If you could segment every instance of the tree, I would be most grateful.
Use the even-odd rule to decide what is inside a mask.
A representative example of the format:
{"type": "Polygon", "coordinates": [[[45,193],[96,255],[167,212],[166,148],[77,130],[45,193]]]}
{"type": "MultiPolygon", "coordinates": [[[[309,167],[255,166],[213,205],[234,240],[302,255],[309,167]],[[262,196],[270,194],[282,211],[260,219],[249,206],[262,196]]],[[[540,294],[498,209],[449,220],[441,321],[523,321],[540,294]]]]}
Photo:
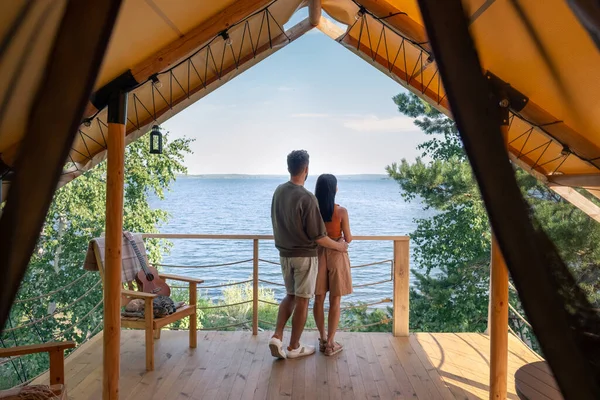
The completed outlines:
{"type": "MultiPolygon", "coordinates": [[[[73,340],[78,344],[86,340],[102,329],[102,290],[99,274],[90,272],[86,274],[82,267],[89,240],[102,234],[105,224],[106,178],[106,163],[102,163],[57,191],[50,207],[42,233],[13,307],[8,324],[0,335],[1,345],[10,346],[44,342],[55,340],[73,340]],[[9,331],[18,326],[26,327],[9,331]]],[[[145,136],[127,147],[125,161],[124,229],[136,232],[157,232],[158,226],[167,220],[168,216],[164,210],[150,208],[148,198],[152,194],[162,198],[177,174],[187,172],[183,162],[185,154],[190,152],[190,139],[164,140],[163,155],[149,154],[149,137],[145,136]]],[[[35,376],[48,367],[46,355],[26,357],[28,358],[0,366],[0,388],[8,387],[35,376]]],[[[168,243],[149,239],[147,245],[150,261],[159,261],[161,251],[168,250],[168,243]]]]}
{"type": "MultiPolygon", "coordinates": [[[[387,173],[400,184],[403,198],[410,201],[419,199],[425,209],[433,209],[438,212],[431,218],[416,220],[417,228],[411,235],[416,266],[412,271],[417,281],[411,292],[411,329],[421,331],[485,331],[487,323],[490,247],[490,226],[484,206],[454,122],[414,95],[400,94],[393,98],[400,112],[415,119],[415,125],[432,138],[418,146],[423,155],[412,164],[405,160],[387,167],[387,173]]],[[[600,250],[597,245],[600,233],[600,225],[521,169],[516,168],[515,173],[523,194],[531,206],[536,223],[546,231],[557,247],[561,255],[594,304],[600,304],[600,278],[597,267],[600,262],[600,250]]],[[[511,303],[520,311],[520,306],[516,296],[511,296],[511,303]]],[[[521,325],[515,322],[511,326],[522,331],[521,325]]]]}

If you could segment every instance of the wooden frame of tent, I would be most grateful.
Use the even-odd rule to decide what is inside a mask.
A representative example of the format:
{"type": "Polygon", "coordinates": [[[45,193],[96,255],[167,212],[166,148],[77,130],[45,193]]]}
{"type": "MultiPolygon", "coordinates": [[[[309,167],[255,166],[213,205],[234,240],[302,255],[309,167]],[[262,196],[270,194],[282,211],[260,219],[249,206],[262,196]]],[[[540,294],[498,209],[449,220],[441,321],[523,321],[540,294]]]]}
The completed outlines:
{"type": "MultiPolygon", "coordinates": [[[[84,54],[53,52],[44,83],[38,89],[38,101],[29,103],[33,112],[25,140],[2,149],[3,162],[18,172],[11,183],[0,225],[1,264],[11,273],[8,282],[10,290],[0,292],[0,317],[4,319],[23,273],[56,184],[65,184],[107,157],[107,256],[104,345],[105,357],[104,398],[118,398],[119,336],[119,308],[118,304],[123,193],[123,158],[126,143],[142,135],[150,124],[162,121],[197,100],[235,75],[262,60],[316,26],[322,31],[412,91],[449,116],[453,93],[445,93],[440,76],[447,85],[448,71],[459,62],[442,55],[448,50],[439,44],[434,55],[436,38],[428,36],[420,23],[385,0],[357,0],[356,6],[340,2],[311,0],[309,4],[309,17],[289,30],[272,36],[269,21],[279,22],[274,13],[288,19],[290,9],[272,11],[278,1],[262,0],[240,0],[217,10],[214,14],[119,75],[104,72],[90,102],[84,107],[115,20],[120,1],[86,3],[69,1],[62,19],[56,15],[56,24],[60,26],[54,48],[60,50],[74,46],[65,38],[76,36],[89,41],[84,54]],[[50,98],[70,73],[73,100],[58,107],[50,98]],[[358,10],[356,21],[345,32],[321,16],[321,8],[347,22],[349,10],[358,10]],[[256,44],[251,43],[251,52],[243,46],[246,29],[250,33],[262,14],[262,21],[256,44]],[[241,39],[239,56],[234,53],[231,62],[223,32],[241,39]],[[206,67],[203,80],[192,59],[206,49],[206,67]],[[163,96],[155,86],[160,74],[167,74],[170,96],[163,96]],[[44,135],[44,123],[49,115],[56,116],[54,129],[64,136],[44,135]],[[188,74],[187,91],[176,75],[185,67],[196,70],[197,79],[188,74]],[[221,66],[215,61],[211,47],[223,43],[221,66]],[[70,146],[69,169],[61,174],[62,161],[70,146]],[[376,49],[371,39],[377,36],[368,30],[380,29],[379,42],[376,49]],[[32,210],[37,212],[22,225],[19,218],[32,210]],[[388,41],[397,49],[396,59],[389,56],[388,41]],[[80,22],[94,9],[93,24],[80,22]],[[415,60],[412,70],[406,64],[406,52],[415,60]],[[17,227],[27,240],[20,242],[15,240],[17,227]],[[262,36],[264,20],[269,27],[268,39],[262,36]],[[107,140],[103,146],[98,138],[104,137],[103,124],[107,129],[107,140]],[[156,91],[163,97],[157,108],[154,98],[156,91]],[[212,73],[208,73],[209,53],[213,59],[212,73]],[[152,112],[143,102],[152,97],[152,112]],[[404,65],[395,61],[404,52],[404,65]],[[135,111],[126,108],[132,98],[135,111]],[[74,63],[75,58],[89,61],[85,63],[74,63]],[[138,104],[142,105],[146,112],[138,112],[138,104]],[[385,51],[379,47],[385,37],[385,51]],[[438,65],[438,57],[444,61],[445,66],[438,65]],[[83,113],[83,124],[76,128],[83,113]],[[18,152],[19,146],[28,150],[18,152]]],[[[600,147],[580,130],[585,124],[567,118],[560,119],[517,91],[522,103],[508,104],[509,126],[527,127],[526,133],[515,136],[507,126],[504,136],[511,159],[594,219],[600,220],[600,208],[569,186],[581,186],[598,198],[600,191],[600,147]],[[533,150],[524,149],[528,143],[536,143],[533,150]]],[[[492,249],[491,309],[492,367],[490,396],[506,396],[506,348],[508,329],[508,274],[498,244],[505,250],[509,248],[506,233],[498,231],[498,243],[494,239],[492,249]]],[[[421,0],[418,5],[430,11],[423,20],[429,32],[434,32],[432,4],[421,0]]],[[[458,26],[457,10],[462,10],[459,1],[449,1],[446,8],[458,26]]],[[[510,87],[510,83],[488,74],[502,91],[510,87]]],[[[490,6],[486,3],[472,13],[472,21],[480,17],[490,6]]],[[[564,377],[557,373],[562,389],[575,393],[564,377]]],[[[523,266],[512,248],[509,253],[511,264],[523,266]]],[[[578,33],[577,39],[590,49],[589,38],[578,33]]],[[[580,375],[584,388],[589,379],[584,370],[580,375]]],[[[540,259],[529,258],[531,264],[540,267],[540,259]]],[[[590,383],[588,394],[597,389],[590,383]]],[[[574,364],[585,365],[584,360],[578,359],[574,364]]],[[[490,208],[490,197],[483,196],[490,208]]],[[[498,223],[492,218],[495,231],[498,223]]]]}

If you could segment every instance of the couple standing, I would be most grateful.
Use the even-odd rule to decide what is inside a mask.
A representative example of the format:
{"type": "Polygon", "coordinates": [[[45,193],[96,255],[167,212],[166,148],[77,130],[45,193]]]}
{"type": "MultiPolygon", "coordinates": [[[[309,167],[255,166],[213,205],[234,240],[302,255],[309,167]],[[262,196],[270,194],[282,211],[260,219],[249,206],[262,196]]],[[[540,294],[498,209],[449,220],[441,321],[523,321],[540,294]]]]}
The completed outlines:
{"type": "Polygon", "coordinates": [[[334,203],[337,190],[337,180],[333,175],[325,174],[318,178],[314,195],[303,187],[308,175],[309,155],[305,150],[295,150],[288,155],[287,160],[290,181],[279,186],[273,196],[271,213],[275,244],[280,253],[281,266],[287,294],[280,304],[275,332],[268,345],[273,356],[279,358],[297,358],[315,353],[315,347],[299,342],[307,319],[309,300],[315,294],[314,316],[320,335],[318,349],[326,355],[335,355],[343,349],[342,345],[334,340],[340,317],[340,296],[352,293],[352,285],[349,260],[347,254],[348,244],[352,239],[349,226],[348,214],[346,209],[334,203]],[[284,350],[283,339],[284,327],[292,314],[292,327],[289,345],[284,350]],[[325,330],[324,305],[325,297],[328,290],[330,302],[327,334],[325,330]]]}

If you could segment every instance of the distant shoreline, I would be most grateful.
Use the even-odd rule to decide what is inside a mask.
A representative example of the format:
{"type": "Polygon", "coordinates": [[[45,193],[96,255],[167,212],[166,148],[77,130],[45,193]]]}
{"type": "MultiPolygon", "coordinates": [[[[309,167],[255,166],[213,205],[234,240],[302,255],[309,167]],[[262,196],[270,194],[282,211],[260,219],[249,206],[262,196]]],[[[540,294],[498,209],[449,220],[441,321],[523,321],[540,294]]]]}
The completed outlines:
{"type": "MultiPolygon", "coordinates": [[[[286,179],[287,175],[264,175],[242,174],[201,174],[197,175],[187,174],[177,174],[177,178],[214,179],[282,179],[286,179]]],[[[374,180],[390,180],[391,178],[385,174],[346,174],[342,175],[335,175],[341,179],[351,179],[374,180]]]]}

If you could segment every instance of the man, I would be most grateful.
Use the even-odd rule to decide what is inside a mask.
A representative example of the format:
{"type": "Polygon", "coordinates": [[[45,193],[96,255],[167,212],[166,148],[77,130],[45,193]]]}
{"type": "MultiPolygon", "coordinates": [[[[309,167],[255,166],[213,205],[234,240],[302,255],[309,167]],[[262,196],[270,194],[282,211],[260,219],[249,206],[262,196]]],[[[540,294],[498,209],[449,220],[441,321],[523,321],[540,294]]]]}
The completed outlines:
{"type": "Polygon", "coordinates": [[[273,356],[279,358],[297,358],[315,353],[315,347],[299,343],[307,317],[309,300],[314,294],[318,269],[317,245],[343,252],[347,251],[348,245],[344,242],[336,242],[327,237],[324,223],[321,216],[315,196],[303,187],[308,175],[309,155],[304,149],[291,152],[287,157],[288,170],[290,174],[290,181],[278,186],[273,196],[271,213],[275,244],[280,253],[280,261],[287,294],[279,306],[276,329],[268,344],[273,356]],[[283,330],[292,313],[292,331],[289,345],[286,352],[283,347],[283,330]]]}

